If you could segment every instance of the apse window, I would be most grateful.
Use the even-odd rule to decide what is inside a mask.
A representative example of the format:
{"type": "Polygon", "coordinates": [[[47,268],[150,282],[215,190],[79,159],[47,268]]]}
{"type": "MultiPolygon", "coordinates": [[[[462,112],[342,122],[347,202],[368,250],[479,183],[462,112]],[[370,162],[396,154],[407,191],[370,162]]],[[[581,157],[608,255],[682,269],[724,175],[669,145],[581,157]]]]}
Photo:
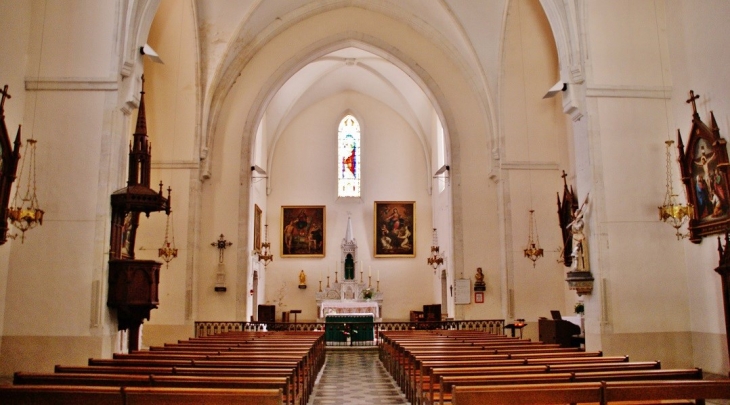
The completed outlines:
{"type": "Polygon", "coordinates": [[[356,118],[351,115],[347,115],[341,120],[338,130],[338,197],[360,197],[361,166],[360,153],[360,126],[356,118]]]}

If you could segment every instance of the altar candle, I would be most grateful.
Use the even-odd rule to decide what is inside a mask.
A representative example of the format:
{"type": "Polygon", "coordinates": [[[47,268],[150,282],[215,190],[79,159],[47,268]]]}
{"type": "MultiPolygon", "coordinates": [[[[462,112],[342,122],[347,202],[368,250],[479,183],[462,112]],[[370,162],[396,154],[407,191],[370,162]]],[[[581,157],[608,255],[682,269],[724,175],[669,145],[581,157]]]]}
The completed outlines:
{"type": "Polygon", "coordinates": [[[380,275],[380,270],[378,267],[377,272],[377,281],[379,281],[380,275]]]}
{"type": "Polygon", "coordinates": [[[371,266],[369,266],[369,278],[371,275],[371,266]]]}

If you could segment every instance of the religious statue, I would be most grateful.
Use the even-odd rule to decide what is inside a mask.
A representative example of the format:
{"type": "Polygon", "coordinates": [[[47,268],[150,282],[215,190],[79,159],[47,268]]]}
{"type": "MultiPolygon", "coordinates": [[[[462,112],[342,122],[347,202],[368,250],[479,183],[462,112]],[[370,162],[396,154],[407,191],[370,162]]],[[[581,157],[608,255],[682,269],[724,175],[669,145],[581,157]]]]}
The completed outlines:
{"type": "Polygon", "coordinates": [[[588,262],[586,238],[585,234],[583,232],[585,224],[584,219],[587,210],[588,194],[585,200],[579,209],[574,214],[574,220],[569,225],[573,240],[572,263],[572,268],[576,271],[590,271],[588,262]]]}
{"type": "Polygon", "coordinates": [[[355,276],[355,263],[353,258],[351,254],[348,254],[345,260],[344,267],[344,279],[347,280],[354,280],[355,276]]]}
{"type": "Polygon", "coordinates": [[[304,271],[305,270],[301,270],[298,277],[299,277],[299,288],[303,289],[306,288],[306,275],[304,271]]]}
{"type": "Polygon", "coordinates": [[[485,291],[486,289],[486,285],[484,281],[484,277],[483,272],[481,267],[477,267],[477,272],[475,275],[475,280],[474,291],[485,291]]]}

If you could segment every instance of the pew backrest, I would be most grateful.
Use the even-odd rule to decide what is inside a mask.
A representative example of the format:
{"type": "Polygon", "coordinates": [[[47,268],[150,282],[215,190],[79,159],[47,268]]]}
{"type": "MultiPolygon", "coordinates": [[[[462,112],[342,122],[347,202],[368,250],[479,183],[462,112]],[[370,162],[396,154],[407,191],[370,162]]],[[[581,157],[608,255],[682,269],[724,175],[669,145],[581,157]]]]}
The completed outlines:
{"type": "Polygon", "coordinates": [[[453,390],[452,405],[481,405],[485,404],[496,405],[523,405],[546,404],[601,403],[601,383],[557,383],[555,384],[525,384],[490,386],[455,386],[453,390]]]}

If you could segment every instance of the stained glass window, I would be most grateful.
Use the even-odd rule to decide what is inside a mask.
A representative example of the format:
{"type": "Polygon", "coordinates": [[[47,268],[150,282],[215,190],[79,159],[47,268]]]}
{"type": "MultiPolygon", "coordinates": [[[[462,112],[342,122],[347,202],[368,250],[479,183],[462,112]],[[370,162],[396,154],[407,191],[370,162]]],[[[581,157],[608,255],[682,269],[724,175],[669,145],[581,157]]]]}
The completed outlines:
{"type": "Polygon", "coordinates": [[[338,130],[338,197],[360,197],[361,165],[360,154],[360,127],[356,118],[351,115],[347,115],[341,120],[338,130]]]}

